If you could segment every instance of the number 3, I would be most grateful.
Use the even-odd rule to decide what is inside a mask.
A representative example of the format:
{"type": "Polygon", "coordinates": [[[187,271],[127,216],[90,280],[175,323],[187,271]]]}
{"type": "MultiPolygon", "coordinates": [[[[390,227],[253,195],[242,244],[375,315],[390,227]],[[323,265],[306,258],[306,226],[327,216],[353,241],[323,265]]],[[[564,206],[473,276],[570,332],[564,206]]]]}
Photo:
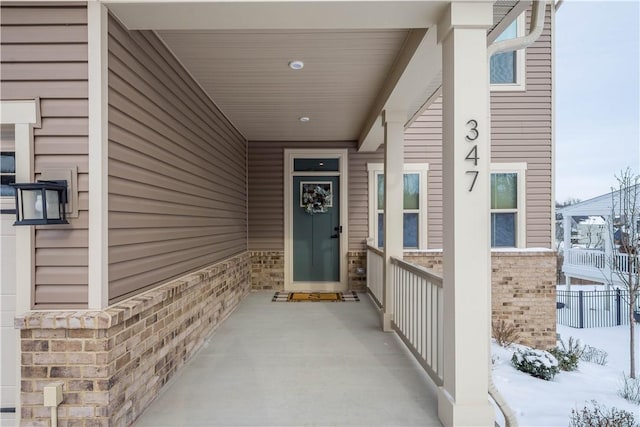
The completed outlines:
{"type": "Polygon", "coordinates": [[[465,139],[470,142],[471,142],[477,139],[479,135],[479,133],[478,128],[477,130],[478,125],[477,121],[472,119],[473,120],[469,120],[466,124],[471,125],[471,129],[469,130],[470,134],[470,135],[465,136],[465,139]]]}

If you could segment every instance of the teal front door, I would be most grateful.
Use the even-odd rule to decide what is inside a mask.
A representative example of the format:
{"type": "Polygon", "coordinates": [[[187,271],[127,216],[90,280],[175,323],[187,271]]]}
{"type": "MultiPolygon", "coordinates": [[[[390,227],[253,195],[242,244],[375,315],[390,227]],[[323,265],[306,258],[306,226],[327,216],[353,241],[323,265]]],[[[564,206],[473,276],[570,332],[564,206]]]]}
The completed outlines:
{"type": "Polygon", "coordinates": [[[340,241],[341,237],[339,195],[339,176],[293,176],[293,282],[340,282],[340,241]]]}

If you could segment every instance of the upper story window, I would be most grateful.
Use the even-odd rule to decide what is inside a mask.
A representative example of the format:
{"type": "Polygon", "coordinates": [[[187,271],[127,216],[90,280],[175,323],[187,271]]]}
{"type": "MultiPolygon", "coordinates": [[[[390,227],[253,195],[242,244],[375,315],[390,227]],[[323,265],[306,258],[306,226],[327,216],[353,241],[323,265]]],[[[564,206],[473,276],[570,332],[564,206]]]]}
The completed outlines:
{"type": "MultiPolygon", "coordinates": [[[[517,51],[500,53],[493,55],[490,59],[490,77],[491,89],[497,91],[520,91],[525,90],[525,50],[523,49],[517,51]]],[[[512,39],[519,37],[524,35],[525,15],[522,14],[513,22],[496,38],[495,42],[512,39]]]]}
{"type": "Polygon", "coordinates": [[[491,243],[492,248],[505,247],[521,248],[526,246],[525,179],[526,163],[492,163],[491,168],[491,243]]]}
{"type": "MultiPolygon", "coordinates": [[[[427,182],[428,164],[405,164],[403,179],[403,245],[405,249],[421,249],[426,248],[426,222],[427,182]]],[[[369,178],[369,236],[373,238],[376,245],[380,247],[384,247],[384,169],[383,164],[368,164],[369,178]]]]}

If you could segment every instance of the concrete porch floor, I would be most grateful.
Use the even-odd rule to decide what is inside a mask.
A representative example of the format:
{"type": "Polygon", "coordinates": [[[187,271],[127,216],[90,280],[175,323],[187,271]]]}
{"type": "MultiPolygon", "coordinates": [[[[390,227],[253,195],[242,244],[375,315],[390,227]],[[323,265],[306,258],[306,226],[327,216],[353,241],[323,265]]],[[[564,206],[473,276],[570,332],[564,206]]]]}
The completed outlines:
{"type": "Polygon", "coordinates": [[[222,323],[192,360],[180,371],[134,425],[138,427],[183,426],[356,426],[438,426],[436,388],[394,333],[385,333],[380,330],[377,311],[367,295],[360,294],[361,302],[303,302],[297,303],[271,302],[272,292],[258,292],[248,295],[226,321],[222,323]]]}

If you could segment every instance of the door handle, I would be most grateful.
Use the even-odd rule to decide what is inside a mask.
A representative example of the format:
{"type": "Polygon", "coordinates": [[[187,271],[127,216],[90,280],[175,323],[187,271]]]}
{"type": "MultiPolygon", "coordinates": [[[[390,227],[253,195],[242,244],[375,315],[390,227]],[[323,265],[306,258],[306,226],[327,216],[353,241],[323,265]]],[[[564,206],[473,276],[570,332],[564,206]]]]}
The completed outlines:
{"type": "Polygon", "coordinates": [[[339,236],[338,234],[334,234],[330,236],[332,239],[336,239],[340,237],[339,236]]]}

